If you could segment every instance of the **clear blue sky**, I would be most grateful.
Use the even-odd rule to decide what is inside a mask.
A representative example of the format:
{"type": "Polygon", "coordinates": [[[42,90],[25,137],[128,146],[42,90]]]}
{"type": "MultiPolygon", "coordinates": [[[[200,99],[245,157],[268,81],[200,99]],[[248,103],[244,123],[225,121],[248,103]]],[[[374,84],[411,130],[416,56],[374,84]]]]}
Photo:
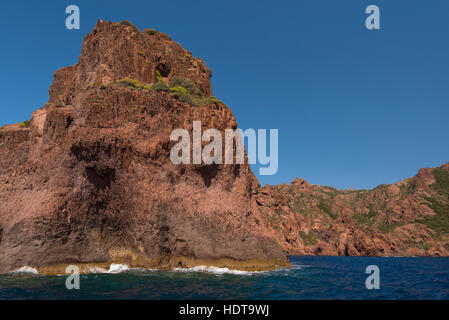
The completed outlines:
{"type": "Polygon", "coordinates": [[[241,128],[279,128],[279,170],[276,175],[258,177],[262,184],[288,183],[296,177],[303,177],[311,183],[329,185],[340,188],[372,188],[379,184],[395,182],[415,174],[420,167],[438,166],[449,161],[449,0],[420,1],[400,0],[341,0],[271,1],[261,0],[217,1],[213,0],[177,1],[102,1],[28,1],[17,0],[2,2],[0,9],[0,33],[1,37],[0,64],[0,125],[28,120],[33,110],[42,106],[48,99],[48,89],[55,70],[77,62],[83,38],[93,27],[98,19],[117,21],[128,19],[140,28],[155,28],[169,34],[184,47],[203,59],[214,71],[213,83],[214,93],[232,109],[241,128]],[[70,31],[65,28],[65,7],[71,4],[79,5],[81,12],[81,31],[70,31]],[[365,8],[371,4],[379,5],[381,12],[381,31],[368,31],[365,27],[365,8]]]}

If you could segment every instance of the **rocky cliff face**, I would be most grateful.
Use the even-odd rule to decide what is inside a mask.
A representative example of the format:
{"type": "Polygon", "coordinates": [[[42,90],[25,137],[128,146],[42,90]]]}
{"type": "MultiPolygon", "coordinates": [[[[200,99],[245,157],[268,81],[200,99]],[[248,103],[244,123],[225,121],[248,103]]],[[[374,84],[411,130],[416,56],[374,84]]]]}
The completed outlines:
{"type": "Polygon", "coordinates": [[[253,198],[259,185],[248,165],[174,165],[170,160],[170,149],[176,143],[170,141],[170,133],[177,128],[192,130],[193,120],[201,121],[203,130],[210,128],[225,129],[238,127],[230,109],[213,97],[207,68],[201,59],[194,57],[166,35],[153,30],[138,31],[132,24],[99,21],[91,33],[86,36],[78,64],[57,71],[50,89],[50,102],[32,114],[31,122],[7,126],[0,129],[0,272],[7,272],[25,265],[34,267],[45,273],[64,272],[66,265],[75,264],[85,271],[94,266],[103,266],[113,263],[124,263],[134,267],[189,267],[201,264],[241,269],[256,270],[288,265],[288,259],[269,228],[253,198]]]}
{"type": "Polygon", "coordinates": [[[389,256],[449,256],[449,162],[438,169],[421,169],[415,177],[390,185],[381,185],[372,190],[339,190],[329,187],[308,184],[305,180],[296,179],[289,185],[267,186],[256,196],[256,200],[266,218],[276,231],[278,241],[290,255],[366,255],[389,256]]]}
{"type": "Polygon", "coordinates": [[[449,255],[449,163],[437,169],[421,169],[417,176],[390,186],[382,185],[371,191],[355,190],[340,191],[329,187],[311,185],[298,178],[289,185],[261,187],[248,165],[175,165],[170,160],[170,151],[175,142],[169,141],[173,129],[182,128],[192,131],[193,121],[201,121],[202,128],[235,129],[237,125],[231,110],[213,96],[207,67],[201,59],[194,57],[166,35],[153,30],[140,31],[131,24],[99,21],[91,33],[85,38],[78,64],[56,71],[50,91],[49,103],[34,112],[30,122],[0,127],[0,272],[7,272],[28,265],[44,273],[64,272],[67,265],[76,263],[85,273],[92,267],[105,267],[112,263],[123,263],[133,267],[165,268],[194,266],[199,264],[250,270],[260,270],[289,265],[286,254],[352,255],[449,255]]]}

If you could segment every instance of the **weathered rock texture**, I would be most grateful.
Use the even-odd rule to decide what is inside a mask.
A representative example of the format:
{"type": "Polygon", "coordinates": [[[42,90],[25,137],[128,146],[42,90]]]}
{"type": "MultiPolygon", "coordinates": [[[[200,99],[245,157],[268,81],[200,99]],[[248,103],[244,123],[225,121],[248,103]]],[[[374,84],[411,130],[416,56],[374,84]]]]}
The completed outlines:
{"type": "Polygon", "coordinates": [[[196,108],[182,102],[171,93],[147,88],[154,82],[169,83],[175,76],[191,79],[204,98],[213,95],[205,63],[161,33],[148,30],[142,33],[129,24],[99,21],[93,31],[85,38],[79,63],[56,72],[47,105],[33,113],[30,124],[4,126],[0,131],[0,272],[7,272],[25,265],[38,268],[42,272],[63,272],[67,264],[78,264],[84,268],[116,262],[136,267],[188,267],[200,264],[250,270],[265,269],[288,265],[287,256],[264,222],[261,212],[252,197],[260,185],[248,165],[174,165],[170,160],[170,149],[176,143],[170,141],[170,133],[177,128],[192,130],[193,120],[202,121],[203,130],[210,128],[225,129],[237,127],[233,114],[224,104],[215,101],[196,108]],[[148,86],[143,89],[113,83],[125,78],[136,80],[148,86]]]}
{"type": "Polygon", "coordinates": [[[381,185],[372,190],[339,190],[329,187],[308,184],[305,180],[295,179],[290,185],[266,186],[255,196],[264,216],[276,231],[278,241],[290,255],[366,255],[389,256],[449,256],[449,162],[438,169],[421,169],[415,177],[390,185],[381,185]]]}
{"type": "Polygon", "coordinates": [[[67,265],[76,264],[85,271],[94,266],[106,266],[111,263],[125,263],[130,266],[158,268],[189,267],[200,264],[251,270],[268,269],[289,264],[286,254],[363,255],[445,255],[449,253],[448,164],[438,169],[422,169],[416,177],[390,186],[380,186],[372,191],[339,190],[309,184],[301,179],[294,180],[291,185],[261,187],[248,165],[174,165],[170,160],[171,132],[178,128],[192,129],[193,121],[202,121],[202,128],[233,129],[238,127],[230,109],[213,98],[208,70],[204,63],[163,34],[152,30],[141,32],[128,23],[114,23],[99,21],[93,31],[85,38],[78,64],[57,71],[50,89],[49,103],[34,112],[30,122],[0,127],[0,272],[8,272],[26,265],[45,273],[64,272],[67,265]],[[196,108],[174,92],[156,90],[152,84],[170,83],[175,77],[191,80],[203,102],[196,108]]]}

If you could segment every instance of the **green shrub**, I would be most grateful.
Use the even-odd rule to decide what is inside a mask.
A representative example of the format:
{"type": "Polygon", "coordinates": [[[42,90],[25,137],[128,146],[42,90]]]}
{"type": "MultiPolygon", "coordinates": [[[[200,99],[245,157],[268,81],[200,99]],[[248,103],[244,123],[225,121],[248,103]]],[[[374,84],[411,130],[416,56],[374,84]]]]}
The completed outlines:
{"type": "Polygon", "coordinates": [[[433,198],[426,198],[426,200],[430,202],[430,207],[436,214],[431,216],[427,216],[417,221],[424,224],[431,229],[435,231],[439,234],[444,233],[449,233],[449,203],[442,203],[437,200],[433,198]]]}
{"type": "Polygon", "coordinates": [[[416,184],[414,180],[414,178],[410,179],[407,183],[406,188],[406,192],[407,194],[411,194],[415,192],[416,188],[416,184]]]}
{"type": "Polygon", "coordinates": [[[390,231],[394,230],[395,227],[394,224],[387,224],[385,220],[384,220],[380,223],[379,223],[377,227],[379,231],[380,231],[385,234],[389,233],[390,231]]]}
{"type": "Polygon", "coordinates": [[[436,168],[432,170],[433,177],[434,176],[436,181],[432,184],[433,189],[435,190],[442,195],[449,195],[449,172],[447,172],[440,168],[436,168]]]}
{"type": "Polygon", "coordinates": [[[175,76],[171,79],[170,84],[173,87],[178,86],[182,86],[186,80],[186,79],[183,78],[179,76],[175,76]]]}
{"type": "Polygon", "coordinates": [[[170,36],[167,34],[154,29],[145,29],[144,32],[145,33],[151,36],[159,35],[162,38],[168,40],[172,40],[171,36],[170,36]]]}
{"type": "Polygon", "coordinates": [[[162,83],[164,82],[161,74],[157,69],[156,71],[156,75],[157,81],[162,83]]]}
{"type": "Polygon", "coordinates": [[[190,94],[194,96],[201,97],[202,93],[200,89],[198,89],[193,81],[187,78],[187,79],[178,76],[174,76],[176,77],[173,77],[170,83],[171,88],[172,87],[182,87],[186,89],[189,93],[190,94]]]}
{"type": "Polygon", "coordinates": [[[145,84],[140,83],[138,80],[128,79],[123,79],[113,83],[116,84],[129,87],[140,90],[151,90],[151,87],[145,84]]]}
{"type": "Polygon", "coordinates": [[[150,86],[139,82],[138,80],[124,79],[115,82],[112,84],[124,86],[134,89],[141,90],[153,90],[159,92],[170,92],[173,97],[182,102],[190,105],[194,107],[201,107],[208,104],[217,103],[223,103],[215,97],[206,96],[208,97],[203,97],[201,92],[190,79],[186,79],[179,77],[174,77],[169,86],[163,81],[159,71],[156,71],[156,75],[158,82],[150,86]]]}
{"type": "Polygon", "coordinates": [[[331,218],[335,220],[338,216],[336,214],[332,213],[331,206],[331,204],[327,202],[323,199],[321,197],[319,204],[318,203],[318,208],[323,212],[330,216],[331,218]]]}
{"type": "Polygon", "coordinates": [[[189,94],[189,92],[185,88],[181,86],[176,86],[178,87],[174,87],[170,88],[170,92],[172,93],[181,94],[189,94]]]}
{"type": "Polygon", "coordinates": [[[184,103],[187,103],[193,107],[197,107],[194,102],[192,98],[189,94],[177,93],[172,93],[173,96],[178,100],[184,103]]]}
{"type": "Polygon", "coordinates": [[[177,86],[175,87],[171,87],[170,89],[170,93],[177,99],[182,102],[190,104],[192,106],[196,106],[192,98],[187,89],[181,86],[177,86]]]}
{"type": "Polygon", "coordinates": [[[423,241],[419,242],[413,239],[409,239],[405,241],[405,243],[406,247],[410,248],[410,247],[427,250],[431,249],[431,244],[424,242],[423,241]]]}
{"type": "Polygon", "coordinates": [[[386,234],[392,231],[396,228],[404,225],[406,223],[402,222],[398,223],[393,223],[391,224],[387,223],[387,219],[385,217],[377,226],[378,230],[385,234],[386,234]]]}
{"type": "Polygon", "coordinates": [[[158,82],[154,84],[153,84],[151,88],[156,91],[161,92],[169,92],[170,89],[168,85],[163,82],[158,82]]]}
{"type": "Polygon", "coordinates": [[[193,101],[196,107],[201,107],[208,104],[217,103],[222,103],[220,100],[215,97],[195,97],[194,96],[193,101]]]}
{"type": "Polygon", "coordinates": [[[378,215],[378,212],[375,211],[371,208],[368,213],[364,214],[355,214],[353,218],[356,226],[359,227],[370,226],[374,224],[375,220],[375,219],[378,215]]]}
{"type": "Polygon", "coordinates": [[[20,124],[19,126],[22,128],[28,128],[30,126],[30,122],[31,121],[27,120],[21,123],[20,124]]]}
{"type": "Polygon", "coordinates": [[[171,94],[177,99],[182,102],[187,103],[194,107],[201,107],[208,104],[215,103],[221,103],[221,101],[214,97],[204,97],[196,95],[192,95],[187,89],[181,86],[171,87],[170,90],[171,94]]]}

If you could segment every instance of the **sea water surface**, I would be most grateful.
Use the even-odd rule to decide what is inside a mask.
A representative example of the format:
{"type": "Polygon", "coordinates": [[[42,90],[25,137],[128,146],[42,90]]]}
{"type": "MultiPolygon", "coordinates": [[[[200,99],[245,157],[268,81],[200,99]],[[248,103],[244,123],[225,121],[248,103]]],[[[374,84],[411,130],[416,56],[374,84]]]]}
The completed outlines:
{"type": "Polygon", "coordinates": [[[225,269],[201,268],[166,271],[113,269],[119,273],[101,273],[80,275],[80,290],[68,290],[65,285],[67,276],[48,276],[20,273],[0,275],[0,299],[349,299],[449,299],[449,258],[398,258],[364,257],[290,257],[292,268],[259,273],[237,272],[229,272],[225,269]],[[368,265],[377,265],[380,270],[380,290],[368,290],[365,284],[366,278],[370,275],[365,272],[368,265]]]}

